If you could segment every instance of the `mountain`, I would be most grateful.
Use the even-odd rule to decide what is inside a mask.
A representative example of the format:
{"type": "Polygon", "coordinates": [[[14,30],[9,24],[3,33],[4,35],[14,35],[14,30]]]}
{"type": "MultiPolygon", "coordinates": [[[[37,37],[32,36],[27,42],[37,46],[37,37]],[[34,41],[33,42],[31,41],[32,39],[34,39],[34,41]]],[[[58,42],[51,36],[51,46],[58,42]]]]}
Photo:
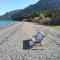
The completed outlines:
{"type": "Polygon", "coordinates": [[[12,16],[18,12],[20,12],[20,8],[19,10],[9,11],[11,12],[6,12],[4,15],[0,16],[1,19],[4,19],[2,18],[7,19],[11,19],[12,16]]]}
{"type": "Polygon", "coordinates": [[[35,10],[37,11],[38,10],[44,10],[51,9],[60,8],[60,0],[39,0],[36,4],[32,5],[29,6],[24,9],[20,12],[21,13],[19,14],[28,13],[35,10]]]}
{"type": "Polygon", "coordinates": [[[20,10],[16,10],[9,12],[7,12],[4,16],[8,15],[7,16],[9,15],[10,16],[17,14],[18,15],[22,15],[30,12],[36,10],[34,11],[43,10],[51,9],[60,8],[60,0],[39,0],[37,3],[29,6],[24,9],[20,10]]]}
{"type": "MultiPolygon", "coordinates": [[[[60,0],[40,0],[36,4],[31,5],[23,9],[20,10],[14,10],[14,11],[8,12],[6,14],[2,16],[2,19],[3,17],[9,19],[19,20],[19,21],[30,16],[32,17],[32,16],[37,16],[37,14],[39,14],[43,12],[47,15],[51,17],[52,16],[53,19],[58,19],[59,22],[60,22],[60,0]],[[59,16],[56,18],[56,16],[59,16]]],[[[60,23],[59,24],[60,24],[60,23]]]]}
{"type": "Polygon", "coordinates": [[[60,8],[60,0],[39,0],[36,4],[32,5],[31,5],[23,10],[31,10],[29,11],[33,10],[37,10],[41,9],[39,10],[45,9],[43,10],[49,9],[60,8]]]}

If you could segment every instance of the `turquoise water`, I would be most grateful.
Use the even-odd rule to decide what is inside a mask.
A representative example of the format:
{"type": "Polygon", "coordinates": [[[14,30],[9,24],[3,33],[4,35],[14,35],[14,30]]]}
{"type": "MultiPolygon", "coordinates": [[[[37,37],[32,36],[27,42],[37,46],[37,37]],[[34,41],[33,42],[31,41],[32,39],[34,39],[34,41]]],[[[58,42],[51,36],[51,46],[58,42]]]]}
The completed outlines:
{"type": "Polygon", "coordinates": [[[7,25],[13,24],[17,21],[7,20],[0,20],[0,27],[9,26],[7,25]]]}

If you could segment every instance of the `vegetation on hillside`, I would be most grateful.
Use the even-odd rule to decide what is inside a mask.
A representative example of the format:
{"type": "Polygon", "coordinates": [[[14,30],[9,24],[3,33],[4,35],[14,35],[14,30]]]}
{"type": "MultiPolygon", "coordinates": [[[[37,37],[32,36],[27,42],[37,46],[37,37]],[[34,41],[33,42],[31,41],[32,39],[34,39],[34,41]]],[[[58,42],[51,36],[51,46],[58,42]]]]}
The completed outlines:
{"type": "Polygon", "coordinates": [[[40,24],[53,25],[60,25],[60,0],[39,0],[37,3],[29,6],[24,9],[11,11],[12,12],[7,12],[7,13],[0,17],[0,18],[4,19],[2,18],[7,19],[11,19],[19,21],[22,21],[23,19],[23,21],[36,22],[40,24]]]}
{"type": "Polygon", "coordinates": [[[25,13],[21,15],[17,14],[15,16],[15,13],[12,17],[12,19],[14,19],[20,21],[25,19],[25,21],[36,22],[42,24],[55,25],[60,25],[60,9],[52,9],[50,10],[41,10],[35,11],[35,10],[28,13],[25,13]]]}

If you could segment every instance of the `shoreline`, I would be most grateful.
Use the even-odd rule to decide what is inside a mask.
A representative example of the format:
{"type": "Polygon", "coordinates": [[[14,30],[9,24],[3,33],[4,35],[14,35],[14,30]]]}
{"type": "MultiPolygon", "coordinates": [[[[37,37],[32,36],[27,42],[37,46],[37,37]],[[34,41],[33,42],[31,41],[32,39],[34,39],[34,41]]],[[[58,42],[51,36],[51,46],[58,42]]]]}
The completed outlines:
{"type": "Polygon", "coordinates": [[[14,22],[9,24],[5,26],[0,26],[0,30],[3,29],[7,28],[19,22],[17,21],[14,22]]]}

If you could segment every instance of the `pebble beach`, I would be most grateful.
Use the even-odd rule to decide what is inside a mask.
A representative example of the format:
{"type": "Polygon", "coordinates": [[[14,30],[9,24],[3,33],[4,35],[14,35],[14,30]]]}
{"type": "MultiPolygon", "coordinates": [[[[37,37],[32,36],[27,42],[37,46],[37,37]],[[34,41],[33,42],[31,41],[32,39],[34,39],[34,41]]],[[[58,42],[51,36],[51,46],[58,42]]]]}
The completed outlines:
{"type": "Polygon", "coordinates": [[[60,60],[60,31],[56,30],[53,28],[49,28],[48,26],[40,25],[28,22],[18,22],[14,24],[1,30],[0,31],[0,60],[60,60]],[[38,47],[34,46],[33,48],[29,49],[23,49],[23,41],[26,40],[30,39],[34,34],[36,34],[37,31],[41,31],[45,33],[46,33],[46,37],[44,38],[42,42],[42,46],[36,46],[38,47]]]}

